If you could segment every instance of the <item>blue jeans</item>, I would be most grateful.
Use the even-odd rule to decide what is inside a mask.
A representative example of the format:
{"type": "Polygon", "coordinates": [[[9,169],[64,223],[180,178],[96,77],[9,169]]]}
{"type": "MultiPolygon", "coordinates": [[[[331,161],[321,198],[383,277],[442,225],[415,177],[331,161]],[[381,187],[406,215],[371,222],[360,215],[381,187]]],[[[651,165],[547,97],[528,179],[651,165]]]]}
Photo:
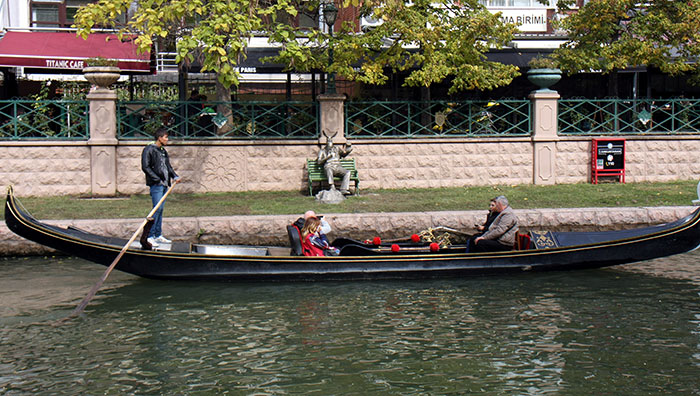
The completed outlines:
{"type": "MultiPolygon", "coordinates": [[[[162,235],[162,218],[165,201],[153,215],[154,222],[148,236],[155,238],[162,235]]],[[[150,186],[150,193],[153,207],[157,206],[156,205],[165,194],[167,190],[167,187],[161,184],[150,186]]]]}

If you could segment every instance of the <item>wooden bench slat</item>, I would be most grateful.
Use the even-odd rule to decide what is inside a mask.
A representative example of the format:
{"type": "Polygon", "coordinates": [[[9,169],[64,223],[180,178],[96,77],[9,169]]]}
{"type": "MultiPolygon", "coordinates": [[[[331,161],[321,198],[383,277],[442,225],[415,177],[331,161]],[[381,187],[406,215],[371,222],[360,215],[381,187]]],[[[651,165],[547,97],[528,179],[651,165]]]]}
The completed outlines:
{"type": "MultiPolygon", "coordinates": [[[[315,159],[307,159],[307,167],[309,187],[309,194],[313,195],[313,182],[319,182],[321,187],[323,187],[324,182],[328,182],[323,167],[319,165],[315,159]]],[[[354,157],[351,159],[341,159],[340,162],[343,167],[351,172],[350,180],[355,182],[355,195],[359,195],[359,177],[354,157]]],[[[342,177],[338,176],[334,176],[334,181],[341,181],[342,177]]]]}

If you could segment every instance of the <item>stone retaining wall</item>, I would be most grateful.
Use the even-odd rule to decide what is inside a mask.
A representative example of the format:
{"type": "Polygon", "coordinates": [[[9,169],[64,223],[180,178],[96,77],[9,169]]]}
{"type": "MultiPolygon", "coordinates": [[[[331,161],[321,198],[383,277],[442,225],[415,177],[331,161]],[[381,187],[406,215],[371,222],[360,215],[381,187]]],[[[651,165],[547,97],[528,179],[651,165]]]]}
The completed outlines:
{"type": "MultiPolygon", "coordinates": [[[[694,160],[700,150],[700,137],[674,136],[627,136],[626,141],[625,156],[626,182],[663,182],[677,180],[688,180],[697,179],[700,175],[700,163],[694,160]]],[[[586,182],[590,181],[591,169],[591,137],[561,138],[557,143],[556,174],[556,182],[561,184],[586,182]]]]}
{"type": "MultiPolygon", "coordinates": [[[[289,246],[285,227],[297,218],[293,215],[248,216],[164,218],[164,231],[167,236],[175,240],[196,243],[223,244],[264,244],[289,246]]],[[[563,209],[538,209],[516,210],[523,232],[529,230],[602,230],[637,227],[673,221],[690,213],[695,209],[691,206],[676,207],[587,208],[563,209]]],[[[453,212],[443,211],[439,212],[397,213],[330,214],[325,216],[334,229],[329,238],[344,236],[362,239],[378,236],[387,239],[409,236],[415,232],[437,226],[443,226],[471,232],[473,224],[482,223],[485,217],[485,211],[469,211],[453,212]]],[[[95,233],[128,239],[143,220],[139,219],[52,221],[48,222],[65,227],[70,225],[95,233]]],[[[1,223],[0,228],[0,255],[31,255],[52,254],[53,251],[17,236],[1,223]]]]}
{"type": "Polygon", "coordinates": [[[74,194],[90,194],[91,187],[90,149],[85,142],[0,142],[0,181],[4,187],[11,184],[18,187],[22,195],[45,196],[74,194]]]}
{"type": "MultiPolygon", "coordinates": [[[[468,139],[434,139],[354,140],[352,157],[356,159],[361,189],[454,187],[480,185],[512,184],[532,184],[534,180],[534,144],[530,138],[472,138],[468,139]]],[[[179,142],[175,137],[169,149],[174,168],[185,179],[177,189],[181,192],[216,192],[265,190],[306,191],[306,158],[315,158],[319,148],[315,141],[225,142],[179,142]]],[[[19,196],[42,196],[68,194],[89,196],[91,189],[90,146],[83,142],[0,142],[0,182],[4,185],[13,184],[19,196]]],[[[637,136],[627,138],[626,159],[626,182],[651,182],[698,179],[700,166],[695,154],[700,151],[700,136],[659,137],[637,136]]],[[[591,170],[591,137],[559,137],[554,145],[553,183],[589,183],[591,170]]],[[[116,192],[124,194],[147,194],[140,165],[140,155],[146,141],[120,141],[116,147],[116,192]]]]}

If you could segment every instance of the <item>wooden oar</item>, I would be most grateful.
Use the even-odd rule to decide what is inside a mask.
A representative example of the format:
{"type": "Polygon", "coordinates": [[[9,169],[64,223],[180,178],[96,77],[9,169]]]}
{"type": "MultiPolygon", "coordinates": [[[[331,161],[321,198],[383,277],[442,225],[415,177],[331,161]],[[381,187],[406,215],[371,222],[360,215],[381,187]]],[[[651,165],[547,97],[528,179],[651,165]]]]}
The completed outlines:
{"type": "Polygon", "coordinates": [[[116,265],[120,260],[127,250],[135,240],[143,228],[149,220],[161,206],[169,194],[180,180],[177,178],[155,206],[122,249],[118,255],[105,271],[101,278],[92,288],[87,295],[75,309],[71,313],[66,319],[79,315],[84,309],[102,285],[116,265]]]}

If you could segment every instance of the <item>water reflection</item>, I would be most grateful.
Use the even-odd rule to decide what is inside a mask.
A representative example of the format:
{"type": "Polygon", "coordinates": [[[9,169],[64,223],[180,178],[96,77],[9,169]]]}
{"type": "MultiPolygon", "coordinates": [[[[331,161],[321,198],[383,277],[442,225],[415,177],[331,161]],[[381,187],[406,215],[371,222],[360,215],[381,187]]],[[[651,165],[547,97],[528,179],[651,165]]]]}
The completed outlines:
{"type": "MultiPolygon", "coordinates": [[[[66,309],[75,307],[101,275],[105,268],[72,258],[63,256],[42,257],[0,258],[0,323],[9,318],[26,316],[53,308],[62,307],[66,309]]],[[[110,290],[121,286],[135,278],[129,275],[115,272],[105,286],[105,290],[110,290]]]]}
{"type": "MultiPolygon", "coordinates": [[[[83,393],[188,394],[195,393],[276,394],[446,394],[450,393],[517,394],[635,394],[650,393],[693,394],[700,369],[700,302],[697,283],[635,273],[633,268],[449,280],[378,282],[250,284],[155,282],[118,274],[82,318],[60,328],[27,324],[67,314],[104,270],[76,259],[59,259],[0,263],[2,303],[0,319],[0,393],[83,393]],[[9,295],[25,296],[6,301],[9,295]],[[36,283],[42,289],[29,291],[36,283]]],[[[685,260],[694,264],[698,256],[690,254],[685,260]]]]}

